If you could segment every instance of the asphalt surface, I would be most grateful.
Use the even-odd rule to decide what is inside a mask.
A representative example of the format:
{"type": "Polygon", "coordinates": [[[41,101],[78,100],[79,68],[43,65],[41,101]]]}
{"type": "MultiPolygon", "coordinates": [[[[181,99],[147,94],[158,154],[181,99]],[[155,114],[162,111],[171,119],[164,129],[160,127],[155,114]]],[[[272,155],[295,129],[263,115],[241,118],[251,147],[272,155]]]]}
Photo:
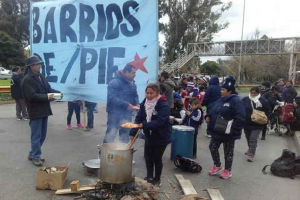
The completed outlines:
{"type": "MultiPolygon", "coordinates": [[[[288,148],[295,151],[294,141],[292,138],[280,137],[274,134],[268,135],[266,141],[259,140],[257,154],[253,163],[248,163],[244,154],[247,149],[245,137],[236,142],[234,161],[233,165],[232,178],[228,180],[223,180],[218,177],[212,177],[208,176],[208,170],[213,164],[208,147],[210,139],[205,137],[205,125],[199,130],[198,143],[198,161],[203,165],[203,171],[198,174],[185,173],[175,167],[173,163],[170,159],[170,144],[163,157],[164,165],[161,190],[169,192],[173,192],[168,180],[173,181],[180,191],[178,186],[174,174],[183,174],[184,178],[190,180],[200,196],[209,197],[205,189],[210,188],[218,188],[225,200],[300,200],[300,176],[293,179],[276,177],[272,175],[264,175],[261,171],[264,165],[271,164],[273,160],[280,156],[283,149],[288,148]]],[[[27,160],[28,151],[30,146],[30,132],[28,121],[17,121],[15,117],[15,105],[0,105],[0,137],[0,200],[58,200],[73,199],[77,195],[56,196],[53,191],[35,190],[35,182],[37,167],[33,166],[31,162],[27,160]]],[[[49,117],[48,130],[47,138],[43,147],[43,156],[46,160],[46,165],[50,166],[63,165],[70,165],[69,176],[63,188],[69,188],[70,183],[74,180],[80,180],[81,185],[85,185],[90,184],[97,180],[97,177],[91,176],[87,176],[81,162],[91,159],[97,158],[98,154],[97,145],[102,143],[106,127],[106,116],[104,104],[99,104],[99,113],[95,114],[95,126],[93,130],[88,132],[75,128],[70,131],[66,129],[67,103],[53,103],[52,106],[54,116],[49,117]]],[[[138,177],[144,178],[146,172],[143,154],[143,140],[138,140],[134,147],[138,150],[134,155],[134,159],[136,163],[133,168],[133,173],[138,177]]],[[[178,199],[182,193],[171,195],[171,199],[178,199]]],[[[223,150],[221,149],[221,156],[223,162],[223,150]]],[[[163,194],[160,199],[167,199],[163,194]]],[[[75,124],[75,117],[73,114],[73,121],[75,124]]]]}

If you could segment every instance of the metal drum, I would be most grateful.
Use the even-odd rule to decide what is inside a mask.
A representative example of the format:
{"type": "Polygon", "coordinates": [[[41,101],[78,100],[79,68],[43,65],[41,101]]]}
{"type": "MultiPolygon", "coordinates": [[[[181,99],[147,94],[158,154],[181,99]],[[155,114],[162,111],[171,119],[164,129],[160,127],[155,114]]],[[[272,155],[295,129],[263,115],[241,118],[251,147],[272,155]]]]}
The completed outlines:
{"type": "Polygon", "coordinates": [[[181,155],[188,158],[193,158],[193,147],[194,135],[195,129],[192,127],[180,125],[175,125],[177,126],[172,126],[173,132],[172,136],[171,153],[171,160],[173,160],[177,157],[176,156],[180,154],[181,155]]]}
{"type": "Polygon", "coordinates": [[[102,145],[101,149],[100,172],[100,179],[101,181],[113,184],[119,184],[129,182],[132,178],[132,163],[134,150],[133,149],[129,150],[126,144],[114,143],[107,143],[102,145]]]}

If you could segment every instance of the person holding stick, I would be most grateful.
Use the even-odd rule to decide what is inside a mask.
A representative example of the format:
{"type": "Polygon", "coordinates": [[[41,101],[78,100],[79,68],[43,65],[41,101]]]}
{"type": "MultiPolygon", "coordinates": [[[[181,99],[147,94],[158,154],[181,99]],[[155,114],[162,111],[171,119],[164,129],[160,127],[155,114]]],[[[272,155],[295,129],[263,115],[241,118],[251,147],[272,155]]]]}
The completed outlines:
{"type": "Polygon", "coordinates": [[[145,139],[144,156],[146,161],[147,175],[145,178],[146,181],[153,184],[157,186],[161,186],[161,180],[160,180],[163,167],[162,157],[167,146],[171,141],[171,125],[169,121],[170,113],[170,109],[166,99],[165,95],[160,95],[160,88],[158,84],[149,84],[146,88],[146,97],[140,105],[140,109],[136,117],[135,122],[140,127],[130,130],[130,140],[133,140],[135,135],[137,134],[138,129],[142,129],[145,135],[145,139]],[[154,167],[155,169],[155,177],[154,174],[154,167]]]}

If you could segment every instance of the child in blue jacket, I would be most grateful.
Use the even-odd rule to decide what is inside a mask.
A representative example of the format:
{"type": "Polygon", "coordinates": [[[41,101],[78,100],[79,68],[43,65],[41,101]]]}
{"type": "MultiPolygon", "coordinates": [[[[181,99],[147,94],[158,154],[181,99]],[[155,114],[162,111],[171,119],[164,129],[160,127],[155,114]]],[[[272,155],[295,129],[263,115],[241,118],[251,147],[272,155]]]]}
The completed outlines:
{"type": "Polygon", "coordinates": [[[201,116],[202,118],[201,112],[199,108],[199,103],[200,105],[199,99],[195,98],[191,98],[189,102],[190,106],[190,108],[187,112],[186,110],[186,115],[182,123],[183,124],[187,126],[193,127],[195,130],[194,138],[193,151],[193,158],[197,158],[197,140],[198,130],[201,120],[201,116]]]}

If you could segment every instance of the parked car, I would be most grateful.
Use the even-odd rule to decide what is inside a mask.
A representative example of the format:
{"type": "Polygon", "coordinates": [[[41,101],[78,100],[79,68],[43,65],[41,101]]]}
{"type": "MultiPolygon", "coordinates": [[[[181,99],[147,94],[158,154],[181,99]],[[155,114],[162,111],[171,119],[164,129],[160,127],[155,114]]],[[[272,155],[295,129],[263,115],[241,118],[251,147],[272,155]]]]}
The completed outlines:
{"type": "Polygon", "coordinates": [[[8,79],[12,77],[12,71],[10,70],[6,70],[5,68],[1,67],[0,68],[0,79],[8,79]]]}

